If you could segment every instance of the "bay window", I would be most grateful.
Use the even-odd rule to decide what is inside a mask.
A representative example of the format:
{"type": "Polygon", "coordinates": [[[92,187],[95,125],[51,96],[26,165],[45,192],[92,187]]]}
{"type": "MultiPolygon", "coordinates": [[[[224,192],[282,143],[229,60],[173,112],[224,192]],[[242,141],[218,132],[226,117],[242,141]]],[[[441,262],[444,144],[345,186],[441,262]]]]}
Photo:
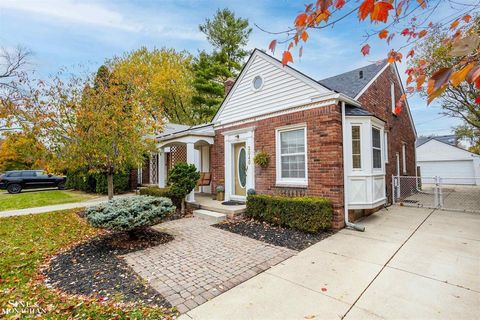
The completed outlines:
{"type": "Polygon", "coordinates": [[[358,125],[354,125],[351,127],[352,141],[352,165],[353,169],[361,169],[361,142],[360,137],[361,127],[358,125]]]}
{"type": "Polygon", "coordinates": [[[382,154],[381,139],[380,130],[374,127],[372,127],[372,139],[373,159],[373,169],[381,169],[382,167],[382,154]]]}

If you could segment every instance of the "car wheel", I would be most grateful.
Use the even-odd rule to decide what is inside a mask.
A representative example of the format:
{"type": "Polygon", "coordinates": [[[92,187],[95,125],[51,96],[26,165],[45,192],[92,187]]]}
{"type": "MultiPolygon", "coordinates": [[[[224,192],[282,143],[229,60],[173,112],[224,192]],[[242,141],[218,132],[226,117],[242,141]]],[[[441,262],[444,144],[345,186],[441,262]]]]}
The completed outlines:
{"type": "Polygon", "coordinates": [[[66,188],[65,182],[60,182],[57,187],[58,187],[59,190],[65,190],[66,188]]]}
{"type": "Polygon", "coordinates": [[[9,184],[7,188],[8,193],[12,194],[16,194],[21,192],[22,188],[20,184],[19,184],[13,183],[15,184],[9,184]]]}

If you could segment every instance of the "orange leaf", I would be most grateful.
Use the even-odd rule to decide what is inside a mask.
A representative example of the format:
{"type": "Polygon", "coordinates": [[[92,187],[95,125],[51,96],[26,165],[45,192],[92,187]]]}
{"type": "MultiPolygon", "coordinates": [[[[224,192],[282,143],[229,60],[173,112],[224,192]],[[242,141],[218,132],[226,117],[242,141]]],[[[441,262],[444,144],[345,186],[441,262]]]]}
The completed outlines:
{"type": "Polygon", "coordinates": [[[361,53],[365,56],[368,55],[370,51],[370,47],[369,44],[364,45],[361,49],[361,53]]]}
{"type": "Polygon", "coordinates": [[[277,43],[277,40],[272,40],[269,45],[269,47],[268,47],[271,52],[274,53],[277,43]]]}
{"type": "Polygon", "coordinates": [[[290,42],[290,43],[287,49],[288,50],[292,49],[294,45],[293,42],[290,42]]]}
{"type": "Polygon", "coordinates": [[[425,81],[426,77],[424,74],[422,75],[421,75],[416,78],[417,90],[419,90],[422,86],[425,81]]]}
{"type": "Polygon", "coordinates": [[[407,57],[407,58],[415,56],[414,55],[414,49],[412,49],[408,52],[407,57]]]}
{"type": "Polygon", "coordinates": [[[308,40],[308,33],[305,31],[303,31],[301,35],[302,40],[305,42],[308,40]]]}
{"type": "Polygon", "coordinates": [[[423,30],[418,33],[418,37],[421,38],[425,36],[428,32],[427,30],[423,30]]]}
{"type": "Polygon", "coordinates": [[[335,0],[334,5],[336,9],[341,9],[345,4],[345,0],[335,0]]]}
{"type": "Polygon", "coordinates": [[[453,71],[453,69],[451,68],[441,68],[434,73],[429,80],[429,86],[427,90],[428,95],[429,94],[437,90],[443,86],[448,82],[453,71]]]}
{"type": "Polygon", "coordinates": [[[470,83],[476,82],[477,78],[480,79],[480,68],[479,66],[475,66],[469,73],[467,77],[467,81],[470,83]]]}
{"type": "Polygon", "coordinates": [[[362,4],[360,6],[358,11],[359,13],[359,20],[364,20],[374,9],[374,0],[364,0],[362,4]]]}
{"type": "Polygon", "coordinates": [[[419,4],[422,8],[423,9],[427,8],[426,7],[426,1],[424,0],[417,0],[419,4]]]}
{"type": "Polygon", "coordinates": [[[393,5],[392,4],[388,2],[380,1],[381,2],[376,2],[374,5],[374,10],[370,13],[371,21],[375,22],[376,21],[385,22],[383,23],[387,22],[388,18],[389,10],[393,9],[393,5]]]}
{"type": "Polygon", "coordinates": [[[321,23],[319,22],[323,21],[327,22],[331,14],[328,10],[324,10],[317,16],[315,21],[318,23],[321,23]]]}
{"type": "Polygon", "coordinates": [[[454,30],[459,24],[458,18],[457,20],[456,20],[453,22],[452,23],[450,26],[450,30],[454,30]]]}
{"type": "Polygon", "coordinates": [[[475,102],[476,104],[480,104],[480,96],[477,96],[475,100],[475,102]]]}
{"type": "Polygon", "coordinates": [[[307,15],[306,13],[300,13],[296,18],[294,24],[297,27],[302,27],[306,25],[307,15]]]}
{"type": "Polygon", "coordinates": [[[387,38],[389,32],[387,31],[389,30],[384,29],[380,31],[379,34],[378,33],[380,39],[384,39],[387,38]]]}
{"type": "Polygon", "coordinates": [[[468,13],[467,15],[463,16],[462,20],[466,22],[467,24],[471,19],[471,17],[468,13]]]}
{"type": "Polygon", "coordinates": [[[282,59],[282,63],[284,66],[288,64],[290,62],[294,63],[293,62],[293,59],[291,53],[288,51],[284,51],[283,54],[282,59]]]}
{"type": "Polygon", "coordinates": [[[475,64],[471,63],[461,69],[453,73],[450,80],[453,86],[456,87],[463,81],[464,81],[466,77],[469,72],[474,66],[474,65],[475,64]]]}
{"type": "Polygon", "coordinates": [[[400,100],[396,102],[394,112],[397,116],[398,115],[401,113],[403,105],[403,102],[400,100]]]}

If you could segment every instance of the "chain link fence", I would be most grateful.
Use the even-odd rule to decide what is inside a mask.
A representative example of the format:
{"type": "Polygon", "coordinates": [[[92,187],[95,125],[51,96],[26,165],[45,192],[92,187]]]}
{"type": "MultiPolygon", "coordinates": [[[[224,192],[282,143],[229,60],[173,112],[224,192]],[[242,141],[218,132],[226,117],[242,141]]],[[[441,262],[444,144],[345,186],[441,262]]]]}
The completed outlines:
{"type": "Polygon", "coordinates": [[[405,206],[432,208],[437,208],[447,210],[480,213],[480,186],[476,184],[479,178],[453,178],[431,177],[403,176],[393,176],[392,182],[393,192],[393,202],[405,206]]]}

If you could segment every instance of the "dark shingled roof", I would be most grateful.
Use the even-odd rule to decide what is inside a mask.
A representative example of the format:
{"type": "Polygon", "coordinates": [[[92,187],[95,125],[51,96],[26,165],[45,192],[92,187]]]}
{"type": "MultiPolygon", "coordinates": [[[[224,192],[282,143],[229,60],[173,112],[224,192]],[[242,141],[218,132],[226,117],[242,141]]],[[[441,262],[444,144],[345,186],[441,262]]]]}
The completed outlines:
{"type": "Polygon", "coordinates": [[[418,147],[431,140],[436,140],[453,146],[457,146],[458,140],[456,136],[454,135],[446,135],[442,136],[424,136],[418,137],[416,145],[418,147]]]}
{"type": "Polygon", "coordinates": [[[372,64],[344,73],[331,77],[317,81],[321,84],[325,86],[330,89],[346,95],[354,99],[360,92],[375,76],[385,65],[387,62],[387,60],[383,60],[382,62],[372,64]],[[364,73],[360,79],[360,72],[364,73]]]}
{"type": "Polygon", "coordinates": [[[352,106],[347,106],[349,105],[345,106],[345,115],[348,116],[373,116],[373,114],[366,110],[358,107],[352,106]]]}

